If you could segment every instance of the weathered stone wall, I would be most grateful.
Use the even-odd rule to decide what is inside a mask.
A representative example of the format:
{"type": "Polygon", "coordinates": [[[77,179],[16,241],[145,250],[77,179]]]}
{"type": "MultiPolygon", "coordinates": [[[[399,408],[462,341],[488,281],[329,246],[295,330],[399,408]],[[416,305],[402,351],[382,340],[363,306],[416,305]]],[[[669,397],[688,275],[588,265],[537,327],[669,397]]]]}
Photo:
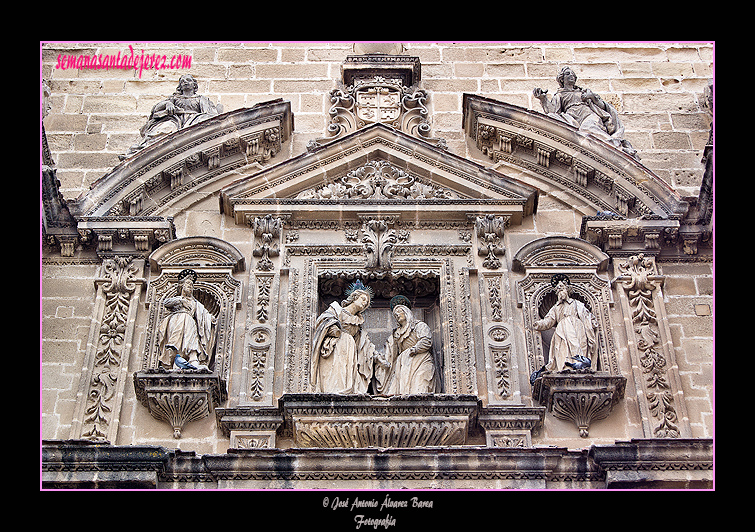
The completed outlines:
{"type": "MultiPolygon", "coordinates": [[[[581,85],[598,93],[617,107],[626,126],[627,136],[647,167],[685,196],[697,196],[703,172],[700,161],[710,128],[710,115],[704,106],[703,91],[713,73],[713,44],[445,43],[405,43],[402,53],[420,57],[422,68],[421,87],[428,90],[433,137],[445,138],[452,153],[472,159],[480,155],[467,144],[462,126],[462,96],[465,91],[540,111],[540,103],[531,96],[534,86],[556,92],[555,75],[564,64],[575,68],[581,85]]],[[[330,102],[327,94],[335,87],[343,60],[355,51],[352,43],[286,43],[200,44],[131,43],[136,52],[191,56],[190,70],[133,71],[56,68],[58,55],[128,53],[128,44],[54,44],[42,46],[42,75],[50,87],[49,106],[44,123],[63,197],[76,198],[120,162],[118,157],[133,144],[153,105],[174,91],[180,74],[191,73],[199,81],[199,92],[230,111],[279,97],[291,102],[295,131],[276,161],[304,153],[307,141],[324,136],[330,102]]],[[[42,438],[63,440],[69,436],[95,299],[93,281],[99,269],[97,258],[78,255],[72,262],[44,256],[42,272],[42,438]]],[[[706,263],[674,264],[660,264],[666,279],[663,289],[676,357],[693,437],[712,438],[713,265],[706,263]]],[[[582,214],[580,205],[568,205],[556,190],[542,190],[537,213],[506,233],[506,244],[512,255],[523,244],[544,235],[579,235],[582,214]]],[[[247,231],[219,212],[216,198],[196,198],[196,203],[175,216],[176,236],[205,235],[221,237],[249,256],[252,250],[247,231]]],[[[140,443],[176,447],[162,423],[153,420],[129,392],[124,401],[118,444],[140,443]]],[[[602,442],[641,437],[641,424],[633,417],[637,399],[629,394],[621,406],[624,412],[596,425],[590,435],[602,442]]],[[[187,426],[181,447],[201,453],[224,452],[227,447],[211,417],[187,426]]],[[[535,443],[574,447],[584,443],[574,436],[572,424],[551,424],[535,443]]],[[[135,332],[131,364],[134,368],[142,354],[145,312],[141,312],[135,332]]],[[[245,309],[237,315],[236,349],[241,350],[245,309]]],[[[621,316],[615,312],[617,344],[622,342],[621,316]]],[[[622,371],[629,364],[623,352],[622,371]]],[[[247,272],[237,276],[246,284],[247,272]]],[[[488,167],[490,160],[476,159],[488,167]]]]}
{"type": "MultiPolygon", "coordinates": [[[[466,157],[462,119],[462,93],[468,92],[541,111],[539,102],[532,96],[533,87],[547,88],[552,95],[558,87],[555,78],[561,66],[570,65],[579,76],[578,83],[605,97],[617,108],[626,125],[626,136],[641,153],[642,163],[685,195],[696,195],[702,174],[701,153],[708,137],[710,120],[703,103],[703,90],[713,73],[713,45],[709,43],[614,43],[594,44],[572,43],[403,43],[403,53],[421,58],[423,88],[428,90],[434,136],[446,139],[452,152],[466,157]]],[[[75,198],[120,161],[116,158],[133,144],[153,105],[174,91],[181,71],[168,69],[135,71],[56,68],[58,55],[130,54],[129,44],[136,54],[154,54],[191,57],[190,73],[199,81],[199,91],[229,111],[276,98],[290,100],[295,118],[295,136],[289,148],[296,154],[303,152],[307,141],[323,135],[330,104],[328,94],[335,86],[345,57],[354,53],[353,43],[178,43],[49,44],[42,46],[42,75],[49,83],[51,108],[44,122],[65,198],[75,198]]]]}

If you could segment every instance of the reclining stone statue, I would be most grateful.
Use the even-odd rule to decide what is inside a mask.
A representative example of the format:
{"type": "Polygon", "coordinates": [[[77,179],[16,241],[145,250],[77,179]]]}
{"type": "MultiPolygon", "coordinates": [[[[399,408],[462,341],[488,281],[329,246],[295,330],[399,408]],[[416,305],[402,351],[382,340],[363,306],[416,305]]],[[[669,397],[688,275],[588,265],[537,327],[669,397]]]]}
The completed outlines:
{"type": "Polygon", "coordinates": [[[533,95],[540,100],[543,110],[545,114],[577,128],[581,131],[591,134],[639,160],[637,152],[624,137],[624,127],[615,108],[589,89],[585,89],[576,85],[577,76],[570,67],[564,67],[559,73],[556,79],[560,87],[551,99],[547,96],[547,91],[537,87],[533,91],[533,95]]]}

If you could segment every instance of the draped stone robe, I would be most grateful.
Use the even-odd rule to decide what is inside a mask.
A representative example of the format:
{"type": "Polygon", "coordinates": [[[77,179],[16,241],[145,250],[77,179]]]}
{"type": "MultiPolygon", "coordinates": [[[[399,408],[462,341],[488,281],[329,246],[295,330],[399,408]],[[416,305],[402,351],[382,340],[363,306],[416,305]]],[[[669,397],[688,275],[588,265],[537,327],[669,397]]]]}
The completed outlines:
{"type": "Polygon", "coordinates": [[[594,364],[597,345],[596,336],[597,320],[582,302],[572,298],[567,299],[554,305],[543,319],[534,322],[534,328],[541,331],[556,327],[555,332],[551,340],[549,360],[546,366],[546,371],[559,371],[565,369],[565,362],[570,360],[577,355],[582,355],[591,359],[594,364]]]}
{"type": "Polygon", "coordinates": [[[365,394],[373,375],[374,345],[361,328],[365,318],[360,314],[354,316],[334,301],[316,320],[313,338],[310,369],[310,384],[313,392],[318,393],[353,394],[365,394]]]}
{"type": "Polygon", "coordinates": [[[201,364],[209,366],[211,353],[214,341],[213,328],[213,315],[196,299],[183,296],[178,296],[165,299],[164,306],[172,311],[161,323],[158,332],[158,339],[160,352],[159,360],[166,367],[171,367],[174,363],[172,355],[166,352],[165,347],[171,347],[176,350],[176,354],[194,366],[201,364]]]}
{"type": "Polygon", "coordinates": [[[389,369],[378,365],[375,370],[375,392],[386,395],[436,393],[438,387],[435,371],[435,365],[432,350],[432,334],[428,325],[421,321],[415,319],[407,307],[407,321],[405,326],[397,328],[387,341],[385,348],[385,359],[390,365],[389,369]]]}

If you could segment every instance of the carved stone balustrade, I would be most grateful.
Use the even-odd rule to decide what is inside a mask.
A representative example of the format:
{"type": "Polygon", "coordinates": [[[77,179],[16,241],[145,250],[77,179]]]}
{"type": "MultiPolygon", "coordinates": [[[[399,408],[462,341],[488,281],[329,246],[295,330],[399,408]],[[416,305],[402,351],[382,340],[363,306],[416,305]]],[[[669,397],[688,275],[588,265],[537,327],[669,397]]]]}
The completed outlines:
{"type": "Polygon", "coordinates": [[[607,418],[613,408],[624,396],[626,381],[625,377],[587,370],[565,370],[558,372],[544,374],[535,381],[533,387],[533,397],[557,418],[574,422],[578,429],[581,437],[588,437],[591,422],[607,418]]]}
{"type": "Polygon", "coordinates": [[[215,407],[227,399],[227,391],[226,384],[217,373],[201,370],[177,371],[165,371],[154,369],[134,373],[134,384],[137,397],[141,404],[146,407],[155,419],[169,423],[172,427],[174,438],[180,438],[184,426],[188,423],[209,416],[215,407]]]}

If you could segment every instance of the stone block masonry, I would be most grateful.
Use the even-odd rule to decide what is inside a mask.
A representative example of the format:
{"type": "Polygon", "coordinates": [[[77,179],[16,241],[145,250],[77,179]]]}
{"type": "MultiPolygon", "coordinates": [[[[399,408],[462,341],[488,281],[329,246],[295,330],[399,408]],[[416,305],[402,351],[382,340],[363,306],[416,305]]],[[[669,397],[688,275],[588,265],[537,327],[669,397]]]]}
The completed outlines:
{"type": "MultiPolygon", "coordinates": [[[[710,117],[703,103],[703,90],[713,74],[714,43],[477,43],[411,42],[398,45],[404,55],[418,56],[422,63],[422,87],[430,91],[428,105],[433,115],[433,135],[446,137],[451,152],[467,156],[461,120],[462,93],[469,92],[540,111],[539,102],[531,96],[534,86],[548,88],[551,94],[558,88],[554,78],[561,66],[570,65],[582,82],[618,107],[627,128],[626,136],[639,151],[645,165],[685,195],[696,195],[702,175],[700,160],[710,127],[710,117]]],[[[44,123],[65,198],[75,198],[117,163],[117,156],[138,139],[138,132],[156,101],[172,93],[182,70],[133,71],[56,68],[58,55],[110,54],[132,45],[135,51],[192,57],[189,72],[199,81],[199,91],[229,111],[279,97],[290,101],[296,120],[294,146],[300,147],[323,134],[331,89],[335,88],[343,60],[356,52],[353,43],[161,43],[47,43],[42,46],[42,75],[50,87],[49,108],[44,123]]]]}

